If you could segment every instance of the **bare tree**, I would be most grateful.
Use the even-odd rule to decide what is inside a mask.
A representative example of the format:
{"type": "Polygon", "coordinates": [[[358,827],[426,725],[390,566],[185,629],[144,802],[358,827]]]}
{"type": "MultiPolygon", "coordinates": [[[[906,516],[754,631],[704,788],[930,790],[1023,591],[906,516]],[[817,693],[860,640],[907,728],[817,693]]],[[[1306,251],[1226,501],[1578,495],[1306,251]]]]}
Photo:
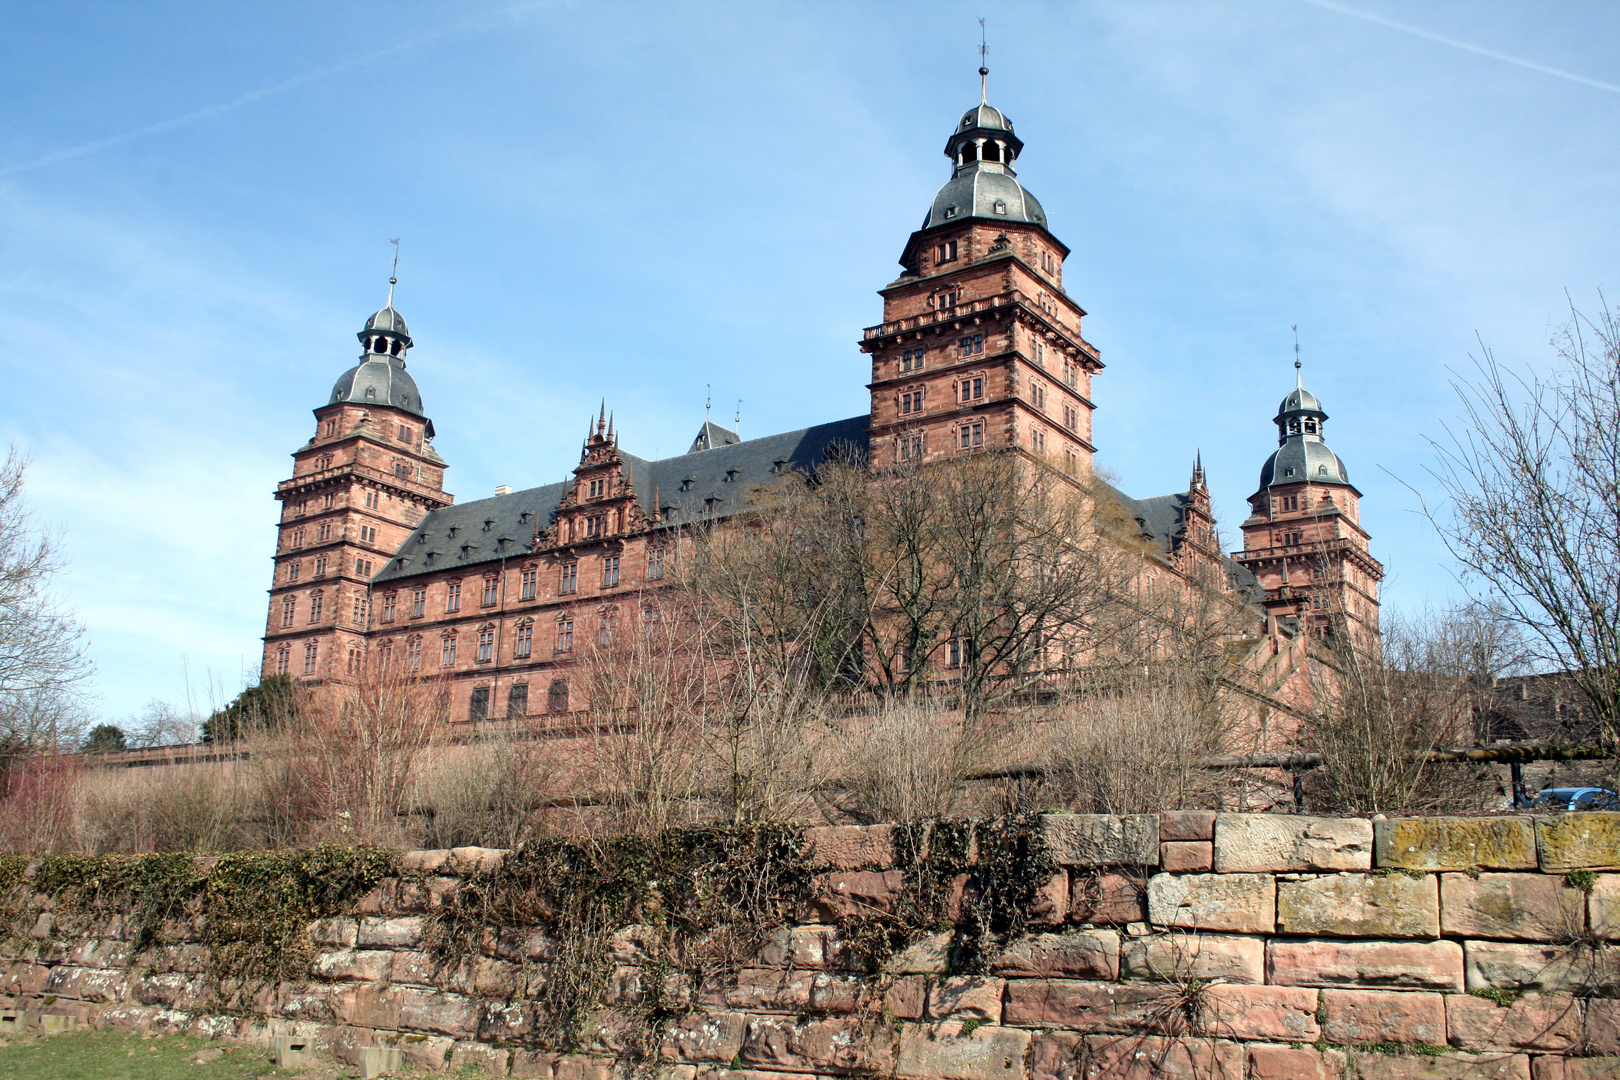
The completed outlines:
{"type": "Polygon", "coordinates": [[[15,445],[0,468],[0,742],[19,748],[51,750],[76,742],[87,724],[78,691],[89,672],[82,627],[60,607],[52,591],[53,579],[62,571],[63,559],[56,540],[33,522],[23,498],[28,460],[15,445]]]}
{"type": "Polygon", "coordinates": [[[1573,308],[1568,325],[1553,339],[1559,362],[1548,375],[1515,371],[1499,363],[1488,348],[1475,363],[1476,377],[1454,382],[1464,410],[1461,426],[1433,444],[1439,459],[1432,472],[1446,493],[1448,506],[1428,513],[1472,585],[1522,630],[1537,665],[1569,672],[1590,703],[1609,746],[1620,745],[1620,315],[1606,307],[1594,321],[1573,308]]]}

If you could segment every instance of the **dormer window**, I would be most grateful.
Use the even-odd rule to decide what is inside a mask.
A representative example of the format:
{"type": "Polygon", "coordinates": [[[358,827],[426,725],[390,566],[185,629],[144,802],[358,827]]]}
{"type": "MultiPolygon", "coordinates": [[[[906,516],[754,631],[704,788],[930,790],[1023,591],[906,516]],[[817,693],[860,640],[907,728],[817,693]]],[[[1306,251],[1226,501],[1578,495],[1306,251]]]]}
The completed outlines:
{"type": "MultiPolygon", "coordinates": [[[[935,263],[942,263],[953,261],[957,258],[957,240],[948,240],[936,246],[935,263]]],[[[947,212],[947,216],[954,214],[954,207],[947,212]]]]}
{"type": "Polygon", "coordinates": [[[525,511],[520,514],[519,519],[519,524],[529,524],[530,515],[529,512],[525,511]]]}
{"type": "Polygon", "coordinates": [[[451,526],[448,530],[448,535],[450,538],[454,538],[458,531],[458,526],[451,526]]]}
{"type": "Polygon", "coordinates": [[[680,490],[685,491],[690,490],[695,481],[695,476],[690,476],[690,475],[683,478],[680,485],[680,490]]]}
{"type": "Polygon", "coordinates": [[[738,474],[740,470],[733,468],[726,470],[724,482],[733,482],[738,474]]]}
{"type": "Polygon", "coordinates": [[[993,204],[993,212],[998,215],[1007,215],[1007,205],[1004,200],[998,199],[993,204]]]}

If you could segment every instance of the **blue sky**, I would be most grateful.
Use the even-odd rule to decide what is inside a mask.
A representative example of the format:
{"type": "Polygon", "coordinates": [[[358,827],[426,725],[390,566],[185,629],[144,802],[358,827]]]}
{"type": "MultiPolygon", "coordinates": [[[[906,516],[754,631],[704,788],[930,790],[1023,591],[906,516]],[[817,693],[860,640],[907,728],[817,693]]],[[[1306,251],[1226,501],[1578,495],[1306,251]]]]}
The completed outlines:
{"type": "Polygon", "coordinates": [[[297,2],[217,4],[10,3],[0,11],[0,434],[33,454],[32,505],[62,535],[72,567],[63,591],[89,629],[100,710],[117,719],[154,697],[205,701],[210,678],[232,693],[258,658],[277,506],[270,495],[333,383],[358,352],[354,334],[385,297],[391,237],[403,241],[397,301],[418,343],[411,359],[459,498],[557,480],[574,464],[587,417],[606,396],[628,449],[648,457],[682,450],[702,419],[706,383],[728,421],[740,397],[745,436],[864,413],[869,369],[855,345],[948,166],[941,152],[955,115],[977,98],[977,16],[990,23],[991,100],[1013,117],[1027,145],[1019,171],[1072,251],[1065,280],[1108,367],[1095,384],[1098,459],[1136,496],[1180,490],[1200,448],[1229,538],[1274,440],[1268,419],[1293,380],[1291,326],[1299,324],[1307,383],[1330,411],[1329,440],[1351,469],[1395,608],[1443,602],[1457,591],[1446,556],[1397,478],[1427,492],[1425,440],[1456,414],[1447,367],[1466,366],[1479,334],[1503,359],[1544,366],[1569,293],[1585,307],[1620,291],[1620,9],[1611,4],[1321,2],[744,4],[297,2]]]}

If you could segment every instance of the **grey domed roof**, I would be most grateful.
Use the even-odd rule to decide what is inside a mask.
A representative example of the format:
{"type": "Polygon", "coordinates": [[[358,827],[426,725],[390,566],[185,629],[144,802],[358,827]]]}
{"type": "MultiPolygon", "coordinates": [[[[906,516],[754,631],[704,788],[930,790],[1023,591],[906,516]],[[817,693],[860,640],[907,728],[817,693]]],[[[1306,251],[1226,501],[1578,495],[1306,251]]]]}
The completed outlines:
{"type": "Polygon", "coordinates": [[[1274,485],[1284,485],[1308,482],[1350,484],[1347,470],[1335,453],[1321,440],[1309,437],[1295,437],[1289,439],[1267,459],[1261,471],[1259,487],[1265,489],[1274,485]]]}
{"type": "Polygon", "coordinates": [[[999,110],[984,103],[964,113],[957,130],[963,132],[976,128],[1011,132],[1014,130],[1012,122],[999,110]]]}
{"type": "Polygon", "coordinates": [[[1311,393],[1300,386],[1284,398],[1279,406],[1278,415],[1282,416],[1291,412],[1323,412],[1319,400],[1311,393]]]}
{"type": "Polygon", "coordinates": [[[350,402],[359,404],[395,407],[417,416],[423,416],[423,406],[418,388],[400,358],[371,353],[360,364],[344,373],[335,383],[329,403],[350,402]]]}
{"type": "Polygon", "coordinates": [[[986,163],[978,167],[963,169],[940,189],[923,224],[923,229],[972,217],[1046,225],[1044,210],[1034,196],[1026,191],[1013,176],[993,164],[986,163]]]}
{"type": "Polygon", "coordinates": [[[368,319],[365,325],[365,330],[379,330],[389,332],[408,337],[408,332],[405,321],[399,313],[389,305],[377,312],[368,319]]]}

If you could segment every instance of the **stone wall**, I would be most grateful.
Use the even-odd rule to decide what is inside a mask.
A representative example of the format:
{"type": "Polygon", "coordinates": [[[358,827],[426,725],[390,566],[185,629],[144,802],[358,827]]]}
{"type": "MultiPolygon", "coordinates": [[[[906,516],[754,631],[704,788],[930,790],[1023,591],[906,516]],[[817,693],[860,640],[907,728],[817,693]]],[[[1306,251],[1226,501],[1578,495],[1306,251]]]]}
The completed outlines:
{"type": "MultiPolygon", "coordinates": [[[[0,1025],[185,1030],[222,1038],[309,1046],[372,1070],[394,1064],[556,1080],[603,1080],[630,1072],[629,1018],[653,1032],[652,1048],[635,1062],[678,1080],[781,1080],[809,1076],[891,1076],[907,1080],[1063,1080],[1166,1077],[1229,1080],[1444,1077],[1580,1080],[1620,1076],[1620,814],[1371,820],[1191,812],[1120,817],[1048,815],[1038,820],[1040,879],[1031,883],[1021,932],[962,968],[959,928],[895,926],[915,863],[897,859],[894,827],[806,829],[804,849],[814,870],[794,923],[772,928],[765,945],[726,970],[687,979],[650,953],[644,927],[622,926],[612,937],[606,995],[571,1053],[540,1044],[533,1000],[561,943],[545,927],[489,927],[479,952],[449,960],[423,945],[436,910],[495,871],[508,854],[486,849],[406,853],[392,877],[346,914],[307,926],[314,953],[307,980],[260,989],[251,1016],[211,1012],[206,948],[196,927],[166,926],[163,942],[134,955],[134,928],[116,914],[65,932],[46,896],[32,932],[5,942],[0,1025]],[[907,930],[877,959],[861,944],[876,926],[907,930]]],[[[967,872],[949,883],[956,912],[978,886],[967,872]]]]}

